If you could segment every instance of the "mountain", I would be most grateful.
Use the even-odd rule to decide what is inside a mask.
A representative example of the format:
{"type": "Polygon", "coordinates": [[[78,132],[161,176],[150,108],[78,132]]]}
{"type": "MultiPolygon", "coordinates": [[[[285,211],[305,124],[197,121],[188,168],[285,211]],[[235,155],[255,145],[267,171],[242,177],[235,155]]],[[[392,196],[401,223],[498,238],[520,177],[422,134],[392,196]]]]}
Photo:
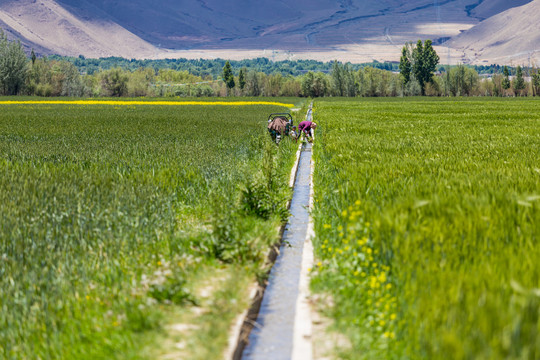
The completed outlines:
{"type": "Polygon", "coordinates": [[[154,46],[130,32],[106,16],[96,17],[96,13],[86,12],[84,8],[76,14],[69,11],[58,3],[52,0],[18,0],[14,1],[2,1],[0,7],[0,25],[13,37],[21,39],[28,47],[32,47],[41,52],[76,56],[80,54],[96,57],[115,55],[121,55],[127,57],[147,57],[155,54],[154,46]]]}
{"type": "Polygon", "coordinates": [[[483,0],[485,1],[480,1],[477,5],[472,8],[467,8],[466,11],[470,11],[471,15],[483,20],[487,19],[504,11],[510,8],[518,7],[526,4],[531,2],[531,0],[491,0],[487,1],[483,0]]]}
{"type": "Polygon", "coordinates": [[[507,63],[514,62],[527,65],[530,60],[538,62],[540,52],[540,22],[538,18],[540,11],[540,0],[536,0],[525,5],[507,10],[491,17],[451,40],[447,45],[453,48],[462,50],[472,63],[480,60],[487,63],[507,63]]]}
{"type": "Polygon", "coordinates": [[[189,0],[0,0],[0,25],[10,37],[20,39],[27,48],[33,48],[43,54],[55,53],[76,56],[80,54],[89,57],[120,56],[130,58],[203,57],[207,58],[220,57],[235,59],[262,56],[277,58],[312,58],[322,60],[336,59],[353,62],[398,60],[401,48],[405,42],[431,38],[444,54],[443,61],[459,62],[467,60],[465,32],[516,6],[526,6],[531,0],[312,0],[287,1],[283,0],[189,0]],[[464,39],[450,47],[448,39],[464,39]]]}

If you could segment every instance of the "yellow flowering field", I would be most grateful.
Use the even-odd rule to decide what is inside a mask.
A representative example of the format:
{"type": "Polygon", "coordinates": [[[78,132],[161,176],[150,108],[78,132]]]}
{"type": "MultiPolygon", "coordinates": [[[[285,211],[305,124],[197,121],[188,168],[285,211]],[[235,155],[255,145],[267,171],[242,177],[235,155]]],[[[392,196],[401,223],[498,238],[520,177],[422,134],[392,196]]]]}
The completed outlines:
{"type": "Polygon", "coordinates": [[[280,106],[290,108],[294,107],[294,104],[268,101],[152,101],[130,100],[8,100],[6,101],[0,101],[0,105],[84,105],[100,105],[123,106],[250,106],[257,105],[280,106]]]}

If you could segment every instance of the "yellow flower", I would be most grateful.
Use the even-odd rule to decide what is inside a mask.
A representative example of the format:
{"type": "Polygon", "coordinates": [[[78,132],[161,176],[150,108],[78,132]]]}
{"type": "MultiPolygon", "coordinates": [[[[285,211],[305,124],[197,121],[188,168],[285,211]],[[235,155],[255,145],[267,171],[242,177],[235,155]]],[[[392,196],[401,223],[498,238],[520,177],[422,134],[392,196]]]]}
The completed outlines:
{"type": "Polygon", "coordinates": [[[331,227],[331,225],[329,224],[324,224],[323,227],[325,229],[330,229],[331,227]]]}
{"type": "Polygon", "coordinates": [[[359,206],[361,203],[361,201],[360,200],[356,200],[355,205],[359,206]]]}
{"type": "Polygon", "coordinates": [[[381,327],[385,326],[386,322],[384,320],[381,320],[380,319],[379,324],[381,327]]]}
{"type": "Polygon", "coordinates": [[[162,264],[161,260],[160,262],[159,260],[157,263],[158,266],[161,266],[162,264]]]}
{"type": "Polygon", "coordinates": [[[390,319],[393,320],[395,320],[397,316],[396,315],[395,313],[394,313],[390,315],[390,319]]]}
{"type": "Polygon", "coordinates": [[[149,106],[180,106],[191,105],[214,106],[218,105],[223,106],[237,106],[260,105],[269,105],[286,107],[290,108],[294,107],[294,104],[289,104],[276,102],[260,101],[235,101],[231,102],[221,101],[124,101],[102,100],[31,100],[27,101],[0,101],[0,105],[31,105],[35,104],[46,105],[111,105],[118,109],[118,106],[132,106],[136,105],[149,106]]]}

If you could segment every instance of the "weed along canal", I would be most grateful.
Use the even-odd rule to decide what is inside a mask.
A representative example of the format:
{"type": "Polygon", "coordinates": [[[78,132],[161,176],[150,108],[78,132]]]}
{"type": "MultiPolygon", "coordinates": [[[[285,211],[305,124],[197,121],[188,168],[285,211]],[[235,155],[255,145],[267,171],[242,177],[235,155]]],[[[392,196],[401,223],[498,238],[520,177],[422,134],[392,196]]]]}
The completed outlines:
{"type": "MultiPolygon", "coordinates": [[[[293,358],[293,347],[310,350],[302,354],[302,359],[311,359],[311,345],[299,344],[295,335],[299,328],[304,327],[298,323],[309,322],[309,316],[298,316],[299,302],[303,257],[312,256],[312,250],[304,251],[306,241],[310,242],[308,228],[310,220],[309,208],[310,202],[311,178],[312,146],[309,142],[302,146],[290,208],[291,215],[284,231],[279,254],[269,276],[268,284],[262,301],[257,319],[249,336],[248,343],[243,352],[242,359],[247,360],[274,359],[273,360],[293,358]]],[[[307,121],[312,119],[311,107],[307,115],[307,121]]],[[[301,336],[301,341],[306,341],[305,337],[301,336]]]]}

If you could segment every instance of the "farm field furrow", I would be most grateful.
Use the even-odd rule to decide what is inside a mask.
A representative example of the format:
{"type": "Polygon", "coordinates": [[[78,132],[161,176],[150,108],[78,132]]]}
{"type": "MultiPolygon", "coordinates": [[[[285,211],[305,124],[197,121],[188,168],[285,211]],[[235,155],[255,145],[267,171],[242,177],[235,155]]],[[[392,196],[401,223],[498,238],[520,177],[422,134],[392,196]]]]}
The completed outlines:
{"type": "Polygon", "coordinates": [[[345,359],[537,359],[540,355],[540,187],[540,107],[537,99],[412,99],[328,99],[315,101],[315,119],[319,126],[314,151],[315,163],[315,224],[317,236],[314,244],[318,263],[313,273],[312,289],[329,295],[334,306],[327,309],[337,329],[348,337],[350,345],[336,350],[337,357],[345,359]]]}
{"type": "MultiPolygon", "coordinates": [[[[263,264],[269,246],[278,239],[278,226],[287,215],[285,205],[291,194],[287,184],[297,145],[285,140],[277,148],[269,139],[265,126],[268,113],[288,111],[286,107],[275,105],[225,106],[136,106],[32,104],[0,105],[0,312],[0,359],[74,359],[219,358],[227,345],[227,337],[232,320],[246,307],[248,285],[264,274],[263,264]]],[[[281,103],[290,103],[292,99],[277,99],[281,103]]]]}

